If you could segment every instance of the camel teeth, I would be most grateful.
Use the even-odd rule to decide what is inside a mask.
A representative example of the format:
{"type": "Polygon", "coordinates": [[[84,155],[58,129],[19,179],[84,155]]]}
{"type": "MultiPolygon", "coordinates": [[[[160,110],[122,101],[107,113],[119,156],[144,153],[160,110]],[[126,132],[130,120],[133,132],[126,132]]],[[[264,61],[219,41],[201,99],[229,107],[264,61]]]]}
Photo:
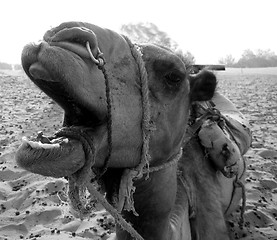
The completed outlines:
{"type": "Polygon", "coordinates": [[[70,142],[69,141],[69,139],[67,138],[62,137],[55,139],[51,140],[52,145],[53,144],[55,144],[59,143],[60,145],[61,142],[66,143],[70,142]]]}
{"type": "Polygon", "coordinates": [[[31,141],[29,140],[25,137],[23,137],[22,140],[23,143],[27,144],[33,148],[42,149],[40,148],[46,149],[59,148],[60,146],[61,145],[57,143],[51,144],[46,144],[44,143],[31,141]]]}

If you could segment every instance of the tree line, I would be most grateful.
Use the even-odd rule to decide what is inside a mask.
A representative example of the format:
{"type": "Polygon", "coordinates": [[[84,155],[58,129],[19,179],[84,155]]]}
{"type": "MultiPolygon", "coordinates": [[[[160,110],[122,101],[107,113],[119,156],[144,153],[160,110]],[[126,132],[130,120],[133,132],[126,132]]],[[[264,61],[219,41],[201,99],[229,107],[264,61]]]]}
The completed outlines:
{"type": "Polygon", "coordinates": [[[246,49],[241,56],[237,62],[234,57],[230,54],[220,59],[219,58],[219,63],[224,65],[228,67],[248,68],[267,67],[277,67],[277,56],[274,52],[269,49],[264,50],[260,49],[256,50],[255,52],[249,49],[246,49]]]}
{"type": "MultiPolygon", "coordinates": [[[[179,48],[179,45],[172,39],[171,39],[167,33],[159,29],[155,24],[151,23],[145,23],[141,22],[135,24],[129,23],[131,24],[122,25],[121,32],[126,35],[135,42],[140,43],[146,43],[148,42],[156,44],[161,45],[170,49],[177,53],[188,66],[195,64],[195,58],[192,53],[188,51],[186,52],[179,48]]],[[[251,68],[260,67],[277,67],[277,56],[274,52],[269,49],[263,50],[259,49],[255,52],[247,48],[237,62],[232,55],[228,55],[225,57],[218,60],[219,64],[222,64],[228,67],[251,68]]]]}
{"type": "MultiPolygon", "coordinates": [[[[195,64],[195,58],[192,53],[188,51],[184,52],[179,46],[177,42],[172,39],[167,33],[159,29],[156,25],[152,23],[147,23],[141,22],[135,24],[131,23],[127,24],[121,26],[121,33],[129,37],[133,41],[137,43],[150,43],[157,44],[170,49],[179,55],[188,67],[195,64]]],[[[260,49],[254,52],[250,49],[246,49],[238,61],[230,54],[218,60],[219,64],[223,64],[227,67],[251,68],[260,67],[277,67],[277,56],[274,52],[269,49],[264,50],[260,49]]],[[[13,70],[19,70],[23,67],[19,64],[11,64],[0,62],[0,69],[13,70]]]]}
{"type": "Polygon", "coordinates": [[[4,62],[0,62],[0,69],[3,70],[21,70],[22,68],[23,67],[19,64],[9,64],[4,62]]]}

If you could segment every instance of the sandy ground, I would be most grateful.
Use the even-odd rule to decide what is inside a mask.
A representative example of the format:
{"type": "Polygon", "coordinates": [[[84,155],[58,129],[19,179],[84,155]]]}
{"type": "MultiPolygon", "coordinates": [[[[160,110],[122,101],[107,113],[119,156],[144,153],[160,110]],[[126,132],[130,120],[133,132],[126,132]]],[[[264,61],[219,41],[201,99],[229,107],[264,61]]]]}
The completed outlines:
{"type": "MultiPolygon", "coordinates": [[[[0,165],[1,169],[0,176],[0,240],[5,239],[53,239],[109,239],[114,228],[114,220],[97,204],[94,212],[89,220],[80,221],[70,209],[66,195],[67,183],[64,179],[48,178],[33,174],[18,168],[15,164],[14,159],[15,151],[20,144],[22,136],[34,136],[37,132],[42,130],[45,134],[50,134],[59,129],[62,123],[62,110],[39,90],[20,72],[0,72],[0,165]]],[[[250,240],[277,239],[277,143],[277,73],[274,69],[265,74],[252,72],[227,70],[226,72],[218,73],[220,91],[233,101],[249,120],[251,124],[253,133],[253,142],[252,147],[246,155],[248,166],[246,184],[247,202],[244,228],[240,230],[237,223],[239,212],[234,213],[230,218],[228,223],[233,239],[250,240]]]]}

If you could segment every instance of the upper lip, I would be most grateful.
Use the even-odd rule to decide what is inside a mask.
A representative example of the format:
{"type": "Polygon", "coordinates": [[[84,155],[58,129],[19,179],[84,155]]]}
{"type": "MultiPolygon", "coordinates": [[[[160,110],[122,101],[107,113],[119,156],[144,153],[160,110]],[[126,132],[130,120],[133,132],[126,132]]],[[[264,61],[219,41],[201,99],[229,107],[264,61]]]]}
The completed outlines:
{"type": "Polygon", "coordinates": [[[50,42],[42,41],[38,44],[33,44],[33,43],[28,45],[23,49],[22,56],[22,63],[24,70],[27,74],[32,80],[38,80],[55,81],[54,77],[52,75],[53,69],[48,69],[50,65],[49,61],[48,64],[43,64],[43,60],[40,56],[40,53],[46,51],[48,47],[49,48],[54,47],[59,47],[66,51],[70,51],[72,53],[77,55],[82,58],[89,58],[89,54],[86,49],[85,47],[80,44],[76,43],[64,42],[50,42]],[[75,46],[75,49],[69,47],[71,46],[75,46]]]}
{"type": "Polygon", "coordinates": [[[48,43],[44,42],[42,42],[38,44],[32,44],[34,43],[25,46],[22,52],[22,65],[24,70],[30,79],[34,81],[39,80],[55,81],[54,80],[54,79],[51,73],[52,73],[51,69],[48,69],[46,64],[42,64],[40,57],[39,58],[40,53],[43,49],[48,47],[48,43]]]}
{"type": "Polygon", "coordinates": [[[34,79],[39,80],[37,79],[48,81],[55,81],[51,76],[50,72],[40,63],[38,62],[34,62],[36,63],[31,64],[28,71],[29,71],[29,73],[32,77],[34,79]]]}
{"type": "MultiPolygon", "coordinates": [[[[43,57],[48,50],[49,49],[55,47],[44,41],[43,41],[38,44],[30,44],[26,46],[23,50],[22,55],[22,65],[24,69],[29,78],[40,88],[53,99],[60,104],[70,118],[69,125],[78,125],[91,126],[94,128],[104,123],[106,118],[105,114],[95,109],[87,109],[83,106],[79,104],[77,99],[74,98],[67,88],[62,82],[66,82],[66,79],[60,80],[64,77],[61,69],[52,64],[49,59],[44,59],[43,57]],[[88,118],[83,116],[88,114],[89,118],[88,118]]],[[[67,55],[71,58],[71,53],[67,55]]],[[[64,124],[67,125],[66,121],[64,124]]]]}

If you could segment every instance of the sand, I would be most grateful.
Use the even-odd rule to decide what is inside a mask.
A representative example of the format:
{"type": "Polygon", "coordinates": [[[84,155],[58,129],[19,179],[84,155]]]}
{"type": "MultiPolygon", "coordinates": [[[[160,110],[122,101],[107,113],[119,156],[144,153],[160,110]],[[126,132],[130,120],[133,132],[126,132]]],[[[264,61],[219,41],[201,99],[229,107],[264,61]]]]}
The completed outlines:
{"type": "MultiPolygon", "coordinates": [[[[53,240],[80,239],[108,239],[114,235],[114,221],[110,216],[99,204],[95,203],[95,210],[89,219],[80,220],[69,206],[66,194],[67,181],[63,179],[48,178],[28,172],[17,167],[14,160],[15,151],[20,144],[22,136],[34,136],[39,130],[49,135],[61,127],[63,115],[60,108],[42,92],[33,85],[22,72],[0,72],[0,165],[1,169],[0,176],[0,239],[36,239],[40,240],[49,239],[53,240]]],[[[253,141],[251,149],[246,153],[247,165],[246,192],[247,198],[244,229],[239,229],[237,221],[239,213],[234,213],[228,220],[228,224],[232,238],[244,240],[277,239],[277,143],[277,75],[270,72],[257,74],[252,71],[239,71],[231,72],[227,70],[226,72],[218,73],[220,91],[234,102],[235,104],[250,121],[253,133],[253,141]]]]}

